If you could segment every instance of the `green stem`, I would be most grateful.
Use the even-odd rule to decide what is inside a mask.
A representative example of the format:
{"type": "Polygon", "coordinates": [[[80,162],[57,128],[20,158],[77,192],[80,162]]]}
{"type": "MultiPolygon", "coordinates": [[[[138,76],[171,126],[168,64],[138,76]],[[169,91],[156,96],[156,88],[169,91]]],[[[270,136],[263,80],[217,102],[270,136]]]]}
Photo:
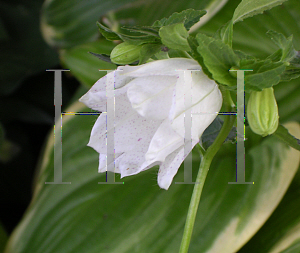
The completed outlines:
{"type": "Polygon", "coordinates": [[[296,138],[288,132],[288,131],[284,126],[280,125],[279,125],[277,129],[274,133],[275,136],[279,139],[295,149],[300,151],[300,140],[296,138]]]}
{"type": "MultiPolygon", "coordinates": [[[[213,158],[224,142],[235,122],[236,117],[235,115],[231,115],[226,117],[223,125],[220,132],[215,140],[211,146],[207,150],[204,154],[200,165],[196,181],[197,183],[195,184],[188,212],[185,226],[180,248],[179,253],[187,253],[188,251],[191,238],[193,230],[195,220],[199,204],[202,191],[207,174],[211,163],[213,158]]],[[[221,88],[226,112],[231,112],[235,106],[231,98],[229,91],[221,88]]],[[[197,148],[201,150],[203,148],[197,148]]]]}

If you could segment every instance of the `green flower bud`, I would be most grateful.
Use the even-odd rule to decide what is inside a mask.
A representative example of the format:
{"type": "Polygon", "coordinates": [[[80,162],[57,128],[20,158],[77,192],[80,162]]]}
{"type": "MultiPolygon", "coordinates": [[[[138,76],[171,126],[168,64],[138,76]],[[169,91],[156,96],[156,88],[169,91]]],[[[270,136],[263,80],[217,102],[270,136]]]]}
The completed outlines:
{"type": "Polygon", "coordinates": [[[252,131],[262,136],[266,136],[274,133],[277,129],[279,121],[278,108],[274,94],[273,87],[267,88],[260,92],[256,91],[252,91],[249,98],[247,106],[247,117],[250,127],[252,131]]]}
{"type": "Polygon", "coordinates": [[[123,42],[115,47],[112,51],[110,57],[110,58],[113,63],[123,65],[132,63],[138,60],[139,60],[139,55],[142,45],[133,45],[126,42],[123,42]]]}

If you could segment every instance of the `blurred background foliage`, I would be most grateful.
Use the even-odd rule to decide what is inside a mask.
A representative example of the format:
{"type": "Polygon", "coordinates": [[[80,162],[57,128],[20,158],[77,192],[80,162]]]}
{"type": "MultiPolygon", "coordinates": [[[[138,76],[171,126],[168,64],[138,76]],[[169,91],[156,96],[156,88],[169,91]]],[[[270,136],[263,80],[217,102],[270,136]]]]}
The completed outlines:
{"type": "MultiPolygon", "coordinates": [[[[114,65],[103,62],[87,52],[109,54],[115,44],[102,38],[97,31],[96,21],[101,21],[114,30],[119,30],[122,25],[150,25],[156,20],[189,8],[209,10],[196,30],[211,35],[221,26],[231,19],[233,13],[240,0],[188,0],[184,1],[136,0],[26,0],[0,0],[0,165],[0,194],[1,198],[0,219],[0,252],[5,246],[8,237],[19,223],[5,252],[176,252],[180,241],[192,187],[177,187],[172,185],[170,190],[166,192],[158,189],[155,168],[139,176],[126,178],[122,195],[116,185],[100,189],[97,182],[104,180],[102,175],[97,174],[97,153],[85,146],[95,117],[91,117],[84,122],[77,117],[64,116],[66,122],[63,129],[64,177],[73,182],[71,187],[44,186],[43,182],[53,179],[53,154],[54,94],[53,73],[44,71],[48,69],[71,69],[63,74],[63,102],[62,111],[87,110],[75,102],[104,74],[98,69],[115,69],[114,65]],[[109,249],[109,244],[116,245],[109,249]],[[33,195],[33,200],[28,208],[33,195]]],[[[249,172],[248,179],[256,182],[258,188],[243,187],[229,188],[226,182],[234,180],[235,149],[233,144],[226,144],[213,162],[200,209],[191,246],[191,252],[205,252],[210,248],[219,249],[216,240],[220,239],[224,252],[235,252],[249,241],[239,252],[300,252],[299,238],[300,216],[300,181],[299,170],[294,178],[297,169],[296,152],[289,158],[287,148],[271,138],[262,145],[262,138],[248,132],[246,146],[249,172]],[[237,226],[238,240],[230,232],[235,217],[243,219],[237,226]],[[257,208],[267,202],[270,208],[257,208]],[[225,242],[232,247],[226,251],[225,242]],[[276,160],[280,153],[287,155],[276,160]],[[291,162],[285,164],[287,156],[291,162]],[[264,194],[271,200],[266,202],[264,194]],[[227,237],[221,234],[227,230],[227,237]],[[253,160],[258,161],[254,167],[253,160]]],[[[298,0],[289,0],[283,4],[261,14],[234,25],[234,48],[262,58],[277,49],[265,32],[270,29],[280,32],[287,36],[293,34],[295,48],[300,51],[300,6],[298,0]]],[[[290,82],[278,84],[275,88],[281,123],[292,121],[300,122],[300,89],[299,78],[290,82]]],[[[178,173],[174,181],[182,181],[182,173],[178,173]]],[[[195,174],[199,160],[193,159],[195,174]]]]}

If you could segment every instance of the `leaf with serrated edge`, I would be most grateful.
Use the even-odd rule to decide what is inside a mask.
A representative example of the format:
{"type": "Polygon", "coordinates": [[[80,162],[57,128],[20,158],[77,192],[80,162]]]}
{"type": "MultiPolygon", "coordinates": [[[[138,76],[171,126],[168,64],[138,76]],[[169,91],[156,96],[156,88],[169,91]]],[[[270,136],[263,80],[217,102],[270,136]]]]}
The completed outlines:
{"type": "Polygon", "coordinates": [[[176,49],[184,51],[189,51],[191,50],[188,43],[187,39],[189,35],[186,29],[183,24],[184,23],[178,23],[170,25],[164,26],[159,30],[159,34],[161,38],[163,44],[169,48],[174,49],[176,49]]]}
{"type": "Polygon", "coordinates": [[[268,88],[278,84],[281,80],[281,74],[285,71],[285,67],[284,63],[278,62],[276,63],[268,63],[261,66],[257,71],[257,73],[251,74],[253,73],[247,74],[245,76],[245,91],[256,90],[260,91],[264,89],[264,88],[268,88]]]}
{"type": "Polygon", "coordinates": [[[188,40],[189,44],[191,48],[191,55],[199,64],[202,68],[203,72],[211,79],[213,79],[211,74],[205,65],[202,57],[197,50],[197,48],[199,45],[197,42],[196,38],[192,35],[189,35],[188,40]]]}
{"type": "Polygon", "coordinates": [[[236,23],[252,16],[263,13],[263,12],[283,3],[284,2],[288,0],[243,0],[238,6],[235,11],[233,17],[233,23],[236,23]]]}
{"type": "Polygon", "coordinates": [[[298,55],[297,54],[297,53],[293,46],[293,35],[287,38],[282,34],[271,30],[270,29],[267,33],[278,47],[282,49],[282,54],[281,61],[289,62],[298,55]]]}
{"type": "Polygon", "coordinates": [[[200,10],[187,9],[179,13],[176,12],[172,14],[169,18],[164,18],[155,22],[154,22],[153,26],[156,26],[161,27],[178,23],[183,23],[185,28],[188,30],[195,24],[197,23],[202,16],[206,14],[206,11],[200,10]]]}
{"type": "Polygon", "coordinates": [[[226,44],[220,40],[214,39],[216,38],[209,37],[203,34],[199,33],[196,37],[197,41],[199,45],[198,47],[198,51],[203,58],[205,65],[212,74],[213,78],[220,83],[226,85],[232,86],[236,85],[236,79],[230,74],[229,70],[233,67],[237,67],[239,64],[239,58],[235,54],[233,50],[226,44]]]}

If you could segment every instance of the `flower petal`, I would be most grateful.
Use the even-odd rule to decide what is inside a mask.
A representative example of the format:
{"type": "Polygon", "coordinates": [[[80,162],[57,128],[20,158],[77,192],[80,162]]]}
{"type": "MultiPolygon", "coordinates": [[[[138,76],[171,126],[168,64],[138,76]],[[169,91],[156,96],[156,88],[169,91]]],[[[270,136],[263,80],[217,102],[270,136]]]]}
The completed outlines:
{"type": "Polygon", "coordinates": [[[121,178],[132,175],[137,174],[142,171],[145,167],[146,166],[142,167],[142,166],[145,162],[145,150],[135,150],[133,151],[124,153],[124,154],[118,163],[118,167],[120,171],[121,175],[121,178]]]}
{"type": "MultiPolygon", "coordinates": [[[[173,179],[177,172],[182,162],[183,162],[187,155],[185,157],[184,152],[184,145],[176,150],[166,158],[166,159],[160,166],[159,172],[158,173],[158,177],[157,181],[159,186],[164,189],[167,190],[171,184],[173,179]]],[[[192,147],[196,146],[196,142],[192,142],[192,147]]],[[[188,154],[193,150],[191,149],[186,153],[188,154]]]]}
{"type": "Polygon", "coordinates": [[[145,77],[153,75],[178,75],[177,71],[189,69],[201,69],[201,67],[196,61],[192,59],[182,58],[169,58],[171,59],[167,59],[150,62],[149,63],[137,66],[126,66],[122,67],[122,75],[130,76],[133,77],[145,77]]]}
{"type": "Polygon", "coordinates": [[[101,114],[97,120],[92,130],[88,146],[94,148],[98,153],[107,154],[106,138],[107,140],[107,133],[114,131],[115,153],[119,153],[128,152],[132,150],[136,150],[140,149],[144,146],[148,147],[152,137],[159,126],[161,121],[151,121],[146,119],[142,117],[136,112],[132,108],[125,110],[123,115],[119,115],[119,117],[115,117],[115,128],[107,129],[106,118],[106,114],[101,114]]]}
{"type": "Polygon", "coordinates": [[[172,129],[170,122],[167,118],[166,120],[164,120],[155,133],[150,143],[149,148],[145,156],[146,160],[149,162],[154,162],[158,161],[163,162],[168,155],[184,144],[184,139],[172,129]]]}
{"type": "MultiPolygon", "coordinates": [[[[192,97],[191,120],[191,125],[192,139],[198,142],[200,137],[204,131],[211,123],[217,115],[221,107],[222,103],[222,96],[219,90],[217,85],[214,81],[209,79],[202,71],[192,72],[192,97]]],[[[186,111],[185,104],[185,96],[184,98],[185,90],[185,86],[183,76],[180,77],[176,85],[176,95],[173,101],[169,116],[169,118],[172,122],[172,127],[180,136],[185,137],[185,128],[184,119],[186,111]]]]}
{"type": "MultiPolygon", "coordinates": [[[[108,165],[108,171],[119,173],[121,174],[121,178],[137,174],[140,172],[150,168],[161,163],[153,163],[153,164],[146,161],[145,160],[145,154],[146,150],[144,149],[145,150],[133,151],[120,154],[115,154],[115,160],[114,165],[116,166],[111,166],[111,164],[108,165]]],[[[107,170],[106,162],[107,158],[106,154],[100,154],[99,157],[99,165],[98,172],[106,172],[107,170]]]]}
{"type": "MultiPolygon", "coordinates": [[[[98,170],[99,174],[101,172],[106,172],[107,170],[106,162],[107,158],[107,155],[105,154],[101,154],[100,152],[99,157],[99,163],[98,170]]],[[[118,167],[116,166],[114,167],[109,164],[108,167],[108,171],[114,172],[116,173],[120,173],[120,171],[118,167]]],[[[115,164],[116,162],[121,155],[124,155],[122,154],[115,154],[115,164]]]]}
{"type": "Polygon", "coordinates": [[[88,145],[100,153],[99,160],[99,172],[108,170],[121,173],[121,177],[133,175],[159,164],[160,168],[158,179],[158,183],[161,188],[168,189],[173,179],[185,157],[199,140],[201,134],[217,115],[222,103],[222,98],[216,83],[203,74],[197,62],[191,59],[181,58],[174,58],[165,60],[156,61],[139,66],[124,66],[100,79],[80,100],[93,109],[106,112],[107,96],[114,94],[115,102],[115,108],[113,118],[113,123],[107,130],[107,113],[101,114],[94,125],[88,145]],[[186,109],[191,115],[192,145],[188,146],[190,150],[185,150],[185,129],[184,120],[186,109]],[[115,161],[106,167],[107,139],[113,132],[114,142],[115,161]],[[186,108],[185,101],[185,90],[188,86],[191,97],[189,108],[186,108]],[[108,94],[106,89],[107,85],[114,86],[115,90],[108,94]],[[182,70],[200,70],[190,74],[182,70]]]}
{"type": "Polygon", "coordinates": [[[106,111],[107,91],[106,93],[107,82],[112,82],[114,83],[114,87],[119,90],[115,90],[115,96],[117,96],[127,91],[127,87],[124,87],[127,83],[131,81],[133,78],[124,75],[120,75],[120,71],[113,71],[108,74],[97,81],[86,94],[82,96],[79,100],[79,101],[83,103],[90,108],[94,110],[100,111],[102,112],[106,111]]]}
{"type": "Polygon", "coordinates": [[[177,81],[177,77],[173,76],[149,76],[147,77],[141,77],[133,80],[128,84],[130,85],[128,89],[127,94],[133,108],[142,116],[148,119],[162,120],[168,117],[169,113],[172,103],[172,99],[175,86],[177,81]]]}

